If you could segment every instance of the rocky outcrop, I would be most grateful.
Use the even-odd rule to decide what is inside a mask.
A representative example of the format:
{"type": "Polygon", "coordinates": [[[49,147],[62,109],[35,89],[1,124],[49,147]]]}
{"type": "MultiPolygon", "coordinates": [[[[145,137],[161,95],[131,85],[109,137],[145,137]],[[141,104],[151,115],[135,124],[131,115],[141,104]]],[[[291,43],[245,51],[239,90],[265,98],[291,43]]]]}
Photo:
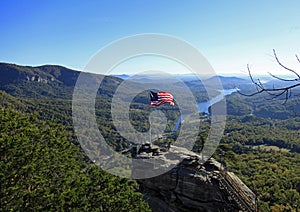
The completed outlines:
{"type": "MultiPolygon", "coordinates": [[[[155,154],[148,152],[141,152],[137,156],[143,155],[144,159],[148,153],[148,157],[159,157],[168,160],[167,164],[172,164],[167,155],[171,152],[175,152],[183,158],[182,162],[166,173],[152,178],[138,180],[141,186],[141,190],[153,211],[164,211],[168,212],[187,211],[256,211],[256,196],[234,173],[228,172],[217,161],[212,158],[204,163],[200,156],[192,152],[185,149],[172,146],[169,151],[157,154],[157,149],[155,154]]],[[[136,174],[140,174],[145,172],[145,165],[144,168],[135,167],[136,174]]],[[[147,170],[151,170],[148,166],[147,170]]]]}
{"type": "Polygon", "coordinates": [[[26,66],[21,66],[13,64],[1,63],[0,64],[0,71],[1,75],[0,79],[1,83],[0,84],[5,85],[10,83],[14,83],[22,81],[36,82],[41,83],[47,83],[45,84],[52,82],[56,80],[55,76],[52,75],[48,73],[44,72],[39,68],[26,66]]]}
{"type": "Polygon", "coordinates": [[[44,78],[40,76],[36,75],[34,76],[26,76],[26,78],[24,78],[24,80],[29,81],[43,83],[47,83],[45,84],[55,81],[55,78],[53,77],[44,77],[44,78]]]}

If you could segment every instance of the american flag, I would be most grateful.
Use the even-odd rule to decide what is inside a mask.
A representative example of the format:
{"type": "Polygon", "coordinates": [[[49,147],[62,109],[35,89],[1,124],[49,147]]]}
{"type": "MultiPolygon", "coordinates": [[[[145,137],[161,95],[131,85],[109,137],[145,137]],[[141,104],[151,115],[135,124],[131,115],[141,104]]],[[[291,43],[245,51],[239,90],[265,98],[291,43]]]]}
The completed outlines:
{"type": "Polygon", "coordinates": [[[151,99],[150,104],[151,106],[156,107],[166,103],[168,103],[173,106],[175,106],[175,103],[173,101],[173,95],[171,93],[167,92],[157,92],[157,93],[150,91],[150,101],[151,99]]]}

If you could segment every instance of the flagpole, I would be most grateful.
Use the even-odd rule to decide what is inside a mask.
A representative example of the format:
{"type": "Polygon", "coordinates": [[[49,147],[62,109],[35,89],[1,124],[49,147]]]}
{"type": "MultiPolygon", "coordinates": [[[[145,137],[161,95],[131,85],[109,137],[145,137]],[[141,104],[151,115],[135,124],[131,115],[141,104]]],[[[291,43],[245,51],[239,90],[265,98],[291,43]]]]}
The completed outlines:
{"type": "MultiPolygon", "coordinates": [[[[149,116],[149,122],[150,126],[149,131],[149,143],[151,143],[151,117],[149,116]]],[[[150,115],[152,113],[148,114],[150,115]]]]}
{"type": "MultiPolygon", "coordinates": [[[[150,123],[149,130],[149,143],[151,143],[151,116],[150,118],[151,111],[150,107],[151,107],[150,105],[149,109],[150,113],[149,114],[149,125],[150,123]]],[[[150,101],[151,103],[151,90],[149,93],[150,101]]]]}

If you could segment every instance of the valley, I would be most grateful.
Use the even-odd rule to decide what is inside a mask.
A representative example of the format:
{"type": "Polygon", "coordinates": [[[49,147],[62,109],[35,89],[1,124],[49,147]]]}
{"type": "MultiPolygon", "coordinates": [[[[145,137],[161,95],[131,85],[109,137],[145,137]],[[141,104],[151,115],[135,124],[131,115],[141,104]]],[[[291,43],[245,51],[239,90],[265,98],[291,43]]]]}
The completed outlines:
{"type": "MultiPolygon", "coordinates": [[[[94,207],[102,208],[102,211],[114,211],[122,209],[133,211],[150,210],[139,192],[139,187],[135,181],[111,176],[94,165],[84,154],[74,132],[72,116],[72,94],[79,72],[59,66],[46,66],[32,67],[1,63],[0,67],[1,145],[1,181],[3,185],[0,198],[1,208],[9,210],[22,208],[47,210],[62,207],[68,210],[75,209],[86,209],[94,207]],[[82,198],[81,205],[76,205],[76,198],[82,198]],[[97,202],[99,195],[104,198],[102,202],[97,202]],[[45,204],[38,206],[38,202],[45,202],[45,204]]],[[[300,119],[291,108],[299,108],[298,102],[291,101],[294,105],[284,104],[279,100],[266,100],[264,95],[251,98],[235,93],[231,93],[226,96],[227,119],[225,131],[218,148],[213,157],[223,164],[228,170],[235,173],[258,197],[261,211],[280,211],[284,210],[297,211],[300,207],[300,174],[299,170],[300,156],[300,119]]],[[[117,88],[124,80],[113,76],[100,76],[103,80],[97,94],[95,106],[96,119],[100,132],[111,147],[118,152],[124,151],[130,147],[130,142],[120,135],[116,129],[112,120],[111,107],[112,99],[117,88]]],[[[155,110],[161,111],[167,118],[167,125],[164,132],[166,136],[159,138],[154,142],[174,142],[179,134],[173,130],[176,125],[180,129],[180,125],[176,123],[181,114],[177,107],[162,106],[158,109],[149,108],[149,102],[148,91],[137,94],[130,106],[130,121],[136,130],[142,132],[148,132],[150,124],[148,118],[149,114],[155,110]]],[[[234,89],[236,85],[242,92],[250,92],[255,88],[249,87],[249,81],[237,78],[221,77],[222,83],[225,89],[234,89]]],[[[197,152],[201,151],[210,129],[210,120],[208,115],[208,119],[202,119],[193,151],[197,152]]],[[[204,102],[208,98],[202,84],[198,81],[190,80],[184,82],[195,96],[198,102],[204,102]]]]}

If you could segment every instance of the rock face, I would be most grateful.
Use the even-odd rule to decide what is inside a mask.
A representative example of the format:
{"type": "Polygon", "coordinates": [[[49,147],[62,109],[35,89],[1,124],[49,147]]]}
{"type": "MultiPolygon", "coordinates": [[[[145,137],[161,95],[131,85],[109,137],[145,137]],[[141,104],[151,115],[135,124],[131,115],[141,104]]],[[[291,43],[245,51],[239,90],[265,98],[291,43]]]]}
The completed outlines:
{"type": "MultiPolygon", "coordinates": [[[[233,173],[225,171],[217,161],[212,158],[204,163],[203,164],[200,156],[185,149],[172,146],[168,152],[175,152],[183,158],[182,162],[166,173],[152,178],[138,180],[141,186],[141,190],[153,211],[163,212],[192,211],[257,211],[256,204],[256,197],[254,193],[236,176],[233,173]]],[[[161,159],[168,154],[159,152],[161,153],[157,154],[157,149],[155,154],[147,153],[149,157],[160,157],[161,159]]],[[[144,169],[136,167],[135,171],[136,173],[145,172],[145,165],[144,169]]],[[[137,157],[142,154],[145,159],[145,152],[141,152],[137,157]]]]}
{"type": "Polygon", "coordinates": [[[0,77],[2,85],[5,85],[11,83],[15,83],[21,81],[33,82],[44,83],[50,83],[55,81],[62,83],[67,86],[74,86],[78,77],[80,72],[69,69],[61,66],[51,65],[47,65],[35,67],[25,66],[21,66],[13,64],[4,63],[0,63],[0,71],[1,75],[0,77]]]}

